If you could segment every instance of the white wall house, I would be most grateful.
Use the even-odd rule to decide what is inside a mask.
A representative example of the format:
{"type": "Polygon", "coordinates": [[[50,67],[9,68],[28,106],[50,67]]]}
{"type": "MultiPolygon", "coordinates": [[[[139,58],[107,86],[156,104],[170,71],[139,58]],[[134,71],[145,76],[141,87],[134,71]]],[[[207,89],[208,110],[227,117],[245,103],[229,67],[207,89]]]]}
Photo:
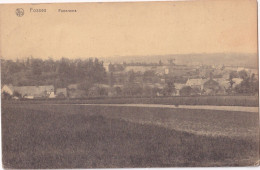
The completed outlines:
{"type": "Polygon", "coordinates": [[[186,81],[186,86],[190,86],[192,88],[200,88],[198,89],[203,90],[203,87],[204,83],[208,80],[204,79],[188,79],[187,83],[186,81]]]}
{"type": "Polygon", "coordinates": [[[14,91],[14,87],[11,85],[4,85],[1,90],[1,93],[5,93],[4,92],[10,95],[13,95],[14,91]]]}

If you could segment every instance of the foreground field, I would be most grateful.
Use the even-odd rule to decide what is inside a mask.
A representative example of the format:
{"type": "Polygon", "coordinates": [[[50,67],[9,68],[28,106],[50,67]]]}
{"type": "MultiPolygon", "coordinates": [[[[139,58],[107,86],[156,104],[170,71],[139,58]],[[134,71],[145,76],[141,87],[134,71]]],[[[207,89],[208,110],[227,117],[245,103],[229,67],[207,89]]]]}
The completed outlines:
{"type": "Polygon", "coordinates": [[[58,105],[23,104],[11,105],[5,104],[2,109],[3,155],[3,163],[6,168],[92,168],[125,167],[162,167],[185,166],[240,166],[253,165],[257,162],[259,150],[258,135],[258,114],[239,112],[208,111],[176,109],[119,107],[115,107],[58,105]],[[209,133],[203,133],[207,128],[209,133]],[[223,133],[230,128],[227,134],[223,133]]]}

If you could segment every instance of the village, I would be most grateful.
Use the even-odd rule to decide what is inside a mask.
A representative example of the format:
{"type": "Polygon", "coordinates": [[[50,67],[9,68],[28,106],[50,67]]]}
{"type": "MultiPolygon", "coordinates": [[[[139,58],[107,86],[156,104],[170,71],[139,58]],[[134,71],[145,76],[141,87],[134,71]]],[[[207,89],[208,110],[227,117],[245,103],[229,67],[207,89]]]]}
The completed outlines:
{"type": "Polygon", "coordinates": [[[259,43],[258,18],[259,4],[254,0],[207,0],[135,1],[87,1],[34,2],[9,0],[0,5],[0,13],[1,117],[1,161],[3,169],[89,169],[118,170],[122,168],[137,168],[141,170],[154,170],[160,168],[175,168],[256,167],[260,165],[259,96],[259,43]]]}
{"type": "Polygon", "coordinates": [[[7,99],[75,99],[97,97],[129,97],[133,96],[138,97],[180,96],[189,96],[212,95],[258,95],[258,73],[257,69],[220,65],[213,65],[191,64],[183,65],[175,64],[175,59],[168,59],[168,61],[164,63],[160,60],[156,63],[140,63],[136,62],[126,63],[101,63],[106,73],[106,80],[101,83],[91,83],[87,88],[81,86],[86,86],[87,79],[82,83],[74,83],[59,87],[53,84],[43,85],[18,86],[10,84],[2,84],[1,92],[3,97],[7,99]]]}

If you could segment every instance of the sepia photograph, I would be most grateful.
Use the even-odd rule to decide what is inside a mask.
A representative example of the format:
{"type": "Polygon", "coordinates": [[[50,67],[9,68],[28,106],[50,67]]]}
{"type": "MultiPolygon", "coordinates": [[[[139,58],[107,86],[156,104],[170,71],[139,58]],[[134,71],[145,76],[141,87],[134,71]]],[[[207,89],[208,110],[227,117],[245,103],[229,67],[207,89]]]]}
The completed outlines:
{"type": "Polygon", "coordinates": [[[1,70],[1,114],[2,168],[7,169],[41,169],[146,168],[201,167],[238,167],[259,166],[259,88],[257,0],[188,0],[186,1],[122,2],[42,3],[0,4],[0,48],[1,70]]]}

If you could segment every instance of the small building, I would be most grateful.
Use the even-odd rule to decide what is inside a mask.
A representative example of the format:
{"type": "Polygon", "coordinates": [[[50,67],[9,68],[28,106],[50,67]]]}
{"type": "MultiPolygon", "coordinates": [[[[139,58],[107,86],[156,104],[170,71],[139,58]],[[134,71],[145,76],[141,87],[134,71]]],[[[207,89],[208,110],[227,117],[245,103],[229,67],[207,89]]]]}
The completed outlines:
{"type": "Polygon", "coordinates": [[[54,87],[53,85],[50,85],[46,86],[16,86],[15,85],[14,90],[21,94],[22,97],[25,98],[29,99],[38,98],[49,98],[52,93],[54,93],[54,87]]]}
{"type": "Polygon", "coordinates": [[[152,69],[152,66],[126,66],[125,68],[125,72],[127,72],[131,71],[144,73],[144,72],[152,69]]]}
{"type": "Polygon", "coordinates": [[[78,89],[78,84],[70,84],[69,86],[68,84],[68,89],[70,90],[74,90],[73,89],[75,90],[78,89]]]}
{"type": "Polygon", "coordinates": [[[234,82],[233,87],[234,87],[240,84],[243,80],[244,79],[238,78],[233,78],[232,81],[234,82]]]}
{"type": "Polygon", "coordinates": [[[4,85],[1,90],[2,95],[3,93],[7,93],[8,95],[12,96],[14,92],[14,86],[10,85],[4,85]]]}
{"type": "Polygon", "coordinates": [[[203,90],[204,87],[203,86],[206,81],[206,79],[201,79],[203,78],[199,79],[188,79],[187,83],[186,81],[186,86],[189,86],[194,89],[195,88],[201,90],[203,90]]]}
{"type": "Polygon", "coordinates": [[[2,93],[6,93],[10,95],[10,96],[14,95],[15,92],[19,94],[20,96],[20,97],[29,99],[38,98],[49,98],[52,93],[54,93],[54,86],[50,85],[46,86],[20,86],[4,85],[2,89],[1,90],[2,93]]]}
{"type": "Polygon", "coordinates": [[[49,98],[56,98],[56,96],[54,92],[51,92],[49,96],[49,98]]]}

